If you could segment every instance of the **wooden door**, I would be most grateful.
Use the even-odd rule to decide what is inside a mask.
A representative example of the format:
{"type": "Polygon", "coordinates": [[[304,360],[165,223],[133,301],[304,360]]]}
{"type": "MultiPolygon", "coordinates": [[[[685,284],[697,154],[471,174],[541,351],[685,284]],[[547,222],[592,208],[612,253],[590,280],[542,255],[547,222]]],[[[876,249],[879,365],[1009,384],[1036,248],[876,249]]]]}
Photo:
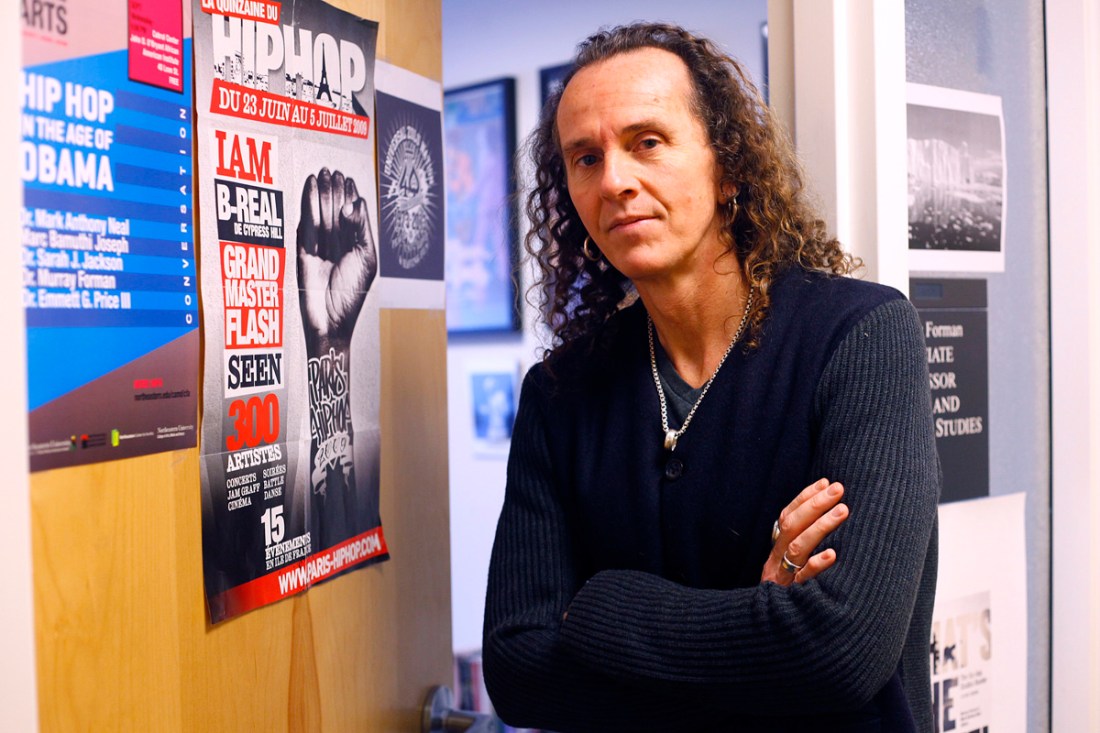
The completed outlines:
{"type": "MultiPolygon", "coordinates": [[[[429,686],[451,680],[450,585],[446,418],[446,329],[442,311],[382,311],[382,424],[381,511],[392,560],[314,587],[308,592],[211,628],[206,619],[203,594],[198,448],[32,475],[31,492],[39,713],[41,730],[228,731],[417,731],[420,703],[429,686]]],[[[425,76],[441,79],[441,13],[439,0],[341,0],[333,4],[379,22],[378,57],[425,76]]]]}

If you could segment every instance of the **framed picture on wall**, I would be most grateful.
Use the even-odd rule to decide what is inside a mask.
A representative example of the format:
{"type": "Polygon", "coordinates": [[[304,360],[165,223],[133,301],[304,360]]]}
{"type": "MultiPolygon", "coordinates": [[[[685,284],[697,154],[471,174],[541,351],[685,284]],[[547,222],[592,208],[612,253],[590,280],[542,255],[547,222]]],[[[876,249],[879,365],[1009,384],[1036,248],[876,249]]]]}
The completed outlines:
{"type": "Polygon", "coordinates": [[[540,79],[540,110],[545,106],[547,101],[562,85],[566,76],[572,67],[572,63],[565,63],[554,66],[541,69],[539,73],[540,79]]]}
{"type": "Polygon", "coordinates": [[[444,95],[444,133],[446,164],[446,237],[445,246],[446,316],[448,333],[485,333],[520,330],[520,316],[516,282],[518,259],[518,235],[514,213],[515,87],[513,79],[503,78],[447,91],[444,95]]]}
{"type": "Polygon", "coordinates": [[[474,450],[475,454],[484,457],[507,457],[517,407],[519,366],[517,362],[510,360],[502,360],[498,363],[480,363],[467,365],[470,399],[474,450]]]}

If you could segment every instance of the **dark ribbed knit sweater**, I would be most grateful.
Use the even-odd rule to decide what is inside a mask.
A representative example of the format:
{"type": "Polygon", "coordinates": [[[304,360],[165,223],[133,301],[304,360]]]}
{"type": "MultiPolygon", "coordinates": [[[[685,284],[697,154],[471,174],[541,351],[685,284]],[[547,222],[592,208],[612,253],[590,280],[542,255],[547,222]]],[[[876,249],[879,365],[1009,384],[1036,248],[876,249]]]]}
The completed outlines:
{"type": "Polygon", "coordinates": [[[900,733],[931,730],[928,643],[936,573],[935,521],[939,484],[923,338],[915,310],[898,292],[878,285],[795,270],[777,279],[758,348],[733,350],[672,454],[663,449],[659,404],[650,368],[642,304],[620,311],[589,344],[579,344],[552,364],[533,367],[524,381],[509,460],[507,489],[491,562],[485,617],[484,670],[491,699],[505,722],[560,731],[827,731],[900,733]],[[851,517],[822,544],[837,551],[837,564],[812,581],[787,587],[759,582],[774,519],[800,490],[822,476],[844,484],[851,517]]]}

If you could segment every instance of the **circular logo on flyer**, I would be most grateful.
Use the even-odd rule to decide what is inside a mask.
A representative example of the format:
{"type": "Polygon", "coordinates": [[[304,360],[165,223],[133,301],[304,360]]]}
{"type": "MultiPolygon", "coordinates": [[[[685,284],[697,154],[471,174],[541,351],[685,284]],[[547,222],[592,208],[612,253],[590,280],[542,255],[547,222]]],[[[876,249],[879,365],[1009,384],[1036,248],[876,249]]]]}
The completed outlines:
{"type": "Polygon", "coordinates": [[[429,251],[432,209],[435,205],[431,191],[436,179],[435,167],[427,144],[416,128],[405,124],[396,131],[387,148],[381,176],[382,190],[381,200],[384,219],[391,235],[391,244],[400,266],[406,269],[414,268],[429,251]]]}

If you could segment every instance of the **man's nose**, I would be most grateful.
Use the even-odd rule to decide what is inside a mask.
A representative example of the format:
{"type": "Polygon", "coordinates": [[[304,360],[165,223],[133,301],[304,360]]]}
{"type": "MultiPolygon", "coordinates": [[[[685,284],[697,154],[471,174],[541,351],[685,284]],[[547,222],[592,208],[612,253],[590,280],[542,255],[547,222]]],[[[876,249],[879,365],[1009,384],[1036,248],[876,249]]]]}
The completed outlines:
{"type": "Polygon", "coordinates": [[[614,199],[631,196],[637,192],[638,186],[637,164],[626,152],[612,151],[605,156],[601,180],[601,193],[605,198],[614,199]]]}

